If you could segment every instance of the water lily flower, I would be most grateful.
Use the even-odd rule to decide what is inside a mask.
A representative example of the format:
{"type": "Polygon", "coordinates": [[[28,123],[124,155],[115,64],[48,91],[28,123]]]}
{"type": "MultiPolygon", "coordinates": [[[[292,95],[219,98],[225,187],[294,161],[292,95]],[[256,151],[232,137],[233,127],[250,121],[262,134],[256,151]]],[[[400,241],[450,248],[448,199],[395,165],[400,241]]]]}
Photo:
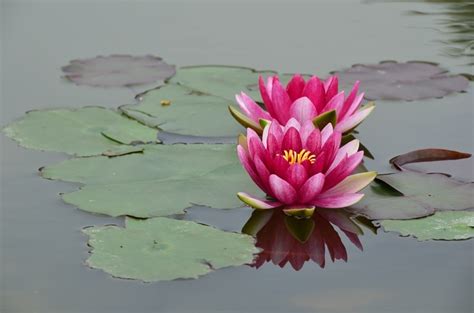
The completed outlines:
{"type": "Polygon", "coordinates": [[[329,122],[335,125],[335,129],[342,133],[348,133],[363,121],[372,111],[375,107],[373,103],[360,106],[365,93],[358,93],[359,85],[357,80],[347,98],[344,91],[338,91],[338,76],[331,76],[325,82],[314,76],[305,81],[301,75],[297,74],[292,77],[285,89],[281,84],[277,75],[268,77],[266,84],[260,75],[259,82],[260,93],[266,109],[266,111],[244,92],[236,95],[236,100],[242,110],[243,114],[231,106],[229,108],[235,119],[245,127],[251,127],[260,134],[264,128],[260,125],[260,120],[270,120],[275,119],[284,126],[291,118],[296,118],[301,124],[310,119],[321,129],[329,122]]]}
{"type": "Polygon", "coordinates": [[[268,261],[282,268],[289,264],[297,271],[301,269],[305,262],[312,261],[324,269],[327,252],[333,262],[340,259],[347,262],[348,254],[340,235],[344,234],[361,252],[363,248],[358,235],[363,235],[363,231],[350,216],[347,212],[341,210],[317,209],[310,219],[298,219],[285,215],[282,211],[264,210],[254,211],[252,215],[243,228],[241,232],[254,236],[256,240],[256,246],[262,250],[251,265],[258,269],[268,261]],[[341,231],[336,231],[335,226],[341,231]]]}
{"type": "Polygon", "coordinates": [[[313,210],[317,207],[328,208],[340,208],[350,206],[359,201],[363,196],[359,191],[369,184],[376,176],[376,172],[367,172],[351,175],[363,159],[363,152],[359,150],[359,141],[355,139],[340,147],[342,134],[334,130],[332,124],[328,124],[321,131],[308,120],[302,124],[293,117],[284,127],[275,120],[265,126],[261,139],[253,129],[247,128],[247,137],[241,135],[237,149],[239,159],[251,178],[267,195],[268,199],[260,199],[248,194],[241,192],[237,194],[242,201],[251,207],[258,209],[268,209],[282,207],[287,211],[313,210]]]}

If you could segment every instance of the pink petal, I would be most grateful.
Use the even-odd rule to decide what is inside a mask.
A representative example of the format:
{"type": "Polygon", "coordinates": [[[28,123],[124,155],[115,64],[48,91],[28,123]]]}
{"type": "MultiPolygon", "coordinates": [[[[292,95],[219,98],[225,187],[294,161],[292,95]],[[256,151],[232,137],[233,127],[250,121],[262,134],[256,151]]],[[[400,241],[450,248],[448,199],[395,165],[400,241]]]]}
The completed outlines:
{"type": "Polygon", "coordinates": [[[289,184],[290,183],[297,191],[303,183],[307,180],[308,176],[307,172],[304,166],[300,164],[296,163],[288,167],[287,172],[285,177],[289,184]]]}
{"type": "Polygon", "coordinates": [[[304,148],[314,153],[317,151],[319,151],[321,147],[321,134],[319,130],[320,129],[315,128],[311,133],[306,140],[303,145],[304,148]]]}
{"type": "Polygon", "coordinates": [[[292,127],[298,130],[298,132],[300,131],[301,127],[301,125],[298,120],[292,117],[293,118],[290,118],[286,124],[283,129],[283,131],[285,134],[287,130],[292,127]]]}
{"type": "Polygon", "coordinates": [[[325,152],[326,156],[326,161],[324,167],[325,168],[329,168],[335,157],[339,149],[342,137],[341,133],[337,132],[333,132],[322,147],[321,151],[325,152]]]}
{"type": "Polygon", "coordinates": [[[236,194],[240,200],[249,206],[256,209],[270,209],[275,208],[281,206],[281,203],[273,201],[263,200],[257,198],[253,196],[246,193],[240,192],[236,194]]]}
{"type": "Polygon", "coordinates": [[[353,194],[348,193],[350,194],[345,194],[337,196],[327,197],[317,197],[311,201],[311,204],[324,208],[342,208],[350,206],[356,203],[361,200],[364,195],[355,193],[353,194]]]}
{"type": "Polygon", "coordinates": [[[342,91],[340,92],[332,98],[329,101],[323,109],[323,112],[327,112],[329,111],[336,110],[336,111],[338,115],[343,106],[344,102],[344,91],[342,91]]]}
{"type": "Polygon", "coordinates": [[[300,135],[303,145],[303,147],[306,143],[308,138],[311,134],[313,131],[317,129],[312,122],[312,120],[308,120],[303,123],[300,129],[300,135]]]}
{"type": "Polygon", "coordinates": [[[275,111],[273,107],[273,104],[271,99],[273,79],[272,77],[268,77],[268,88],[265,84],[262,76],[259,76],[259,88],[261,96],[266,108],[271,116],[275,116],[275,111]]]}
{"type": "Polygon", "coordinates": [[[248,128],[247,131],[247,141],[248,149],[250,156],[254,157],[255,156],[259,156],[263,158],[266,152],[262,142],[258,135],[256,133],[253,129],[248,128]]]}
{"type": "Polygon", "coordinates": [[[283,132],[282,127],[278,122],[277,120],[273,119],[271,119],[270,125],[268,125],[264,128],[262,136],[262,141],[265,147],[267,143],[269,134],[273,134],[278,141],[281,141],[283,136],[283,132]]]}
{"type": "Polygon", "coordinates": [[[289,110],[291,103],[291,101],[287,93],[280,84],[279,80],[275,78],[273,82],[272,96],[272,100],[273,106],[275,113],[275,117],[281,124],[285,124],[288,120],[290,118],[289,114],[289,110]]]}
{"type": "Polygon", "coordinates": [[[331,99],[337,94],[338,90],[338,77],[336,76],[332,76],[328,79],[327,79],[324,85],[326,94],[325,96],[325,100],[327,103],[331,99]]]}
{"type": "Polygon", "coordinates": [[[325,178],[323,173],[317,173],[309,178],[301,187],[298,193],[298,202],[301,204],[307,204],[317,196],[321,191],[323,187],[325,178]]]}
{"type": "Polygon", "coordinates": [[[291,117],[296,118],[302,125],[305,121],[312,120],[316,115],[316,110],[313,104],[308,97],[302,97],[293,102],[293,103],[290,108],[290,113],[291,117]]]}
{"type": "Polygon", "coordinates": [[[297,194],[294,188],[287,182],[278,176],[274,174],[272,174],[269,179],[270,187],[272,191],[274,196],[281,202],[285,204],[294,204],[297,197],[297,194]]]}
{"type": "Polygon", "coordinates": [[[305,86],[305,82],[303,78],[300,74],[295,74],[292,78],[287,85],[286,89],[289,96],[292,101],[293,101],[298,98],[302,96],[301,95],[305,86]]]}
{"type": "Polygon", "coordinates": [[[346,144],[338,150],[335,157],[326,173],[327,174],[331,172],[344,158],[347,154],[348,156],[352,155],[358,151],[360,142],[356,139],[353,140],[346,144]]]}
{"type": "Polygon", "coordinates": [[[255,183],[255,184],[263,190],[266,191],[259,177],[256,172],[247,152],[243,147],[239,145],[238,147],[237,145],[237,150],[239,159],[244,168],[255,183]]]}
{"type": "Polygon", "coordinates": [[[338,116],[339,119],[342,120],[349,110],[353,105],[358,106],[363,98],[361,98],[357,101],[359,102],[354,104],[354,103],[356,99],[360,83],[359,81],[356,81],[350,93],[346,99],[344,103],[343,107],[339,113],[338,116]]]}
{"type": "Polygon", "coordinates": [[[314,164],[311,165],[310,172],[311,175],[322,172],[323,169],[326,162],[326,153],[323,151],[316,156],[316,160],[314,164]]]}
{"type": "Polygon", "coordinates": [[[270,174],[270,173],[263,161],[257,156],[254,159],[254,166],[257,173],[262,183],[266,188],[267,191],[269,188],[268,181],[270,174]]]}
{"type": "Polygon", "coordinates": [[[378,173],[374,172],[363,172],[365,173],[360,173],[352,175],[347,177],[338,184],[330,189],[324,192],[324,195],[331,196],[346,193],[356,193],[364,188],[374,180],[378,173]]]}
{"type": "Polygon", "coordinates": [[[355,168],[359,165],[362,160],[363,156],[363,151],[360,151],[352,155],[346,157],[330,172],[332,173],[327,174],[325,183],[324,190],[328,190],[339,183],[354,171],[355,168]]]}
{"type": "Polygon", "coordinates": [[[361,104],[365,94],[363,93],[359,93],[361,94],[357,95],[353,102],[350,105],[346,113],[342,118],[346,118],[350,116],[356,112],[359,108],[361,104]]]}
{"type": "Polygon", "coordinates": [[[272,134],[271,133],[268,137],[267,142],[267,149],[271,156],[273,156],[276,154],[281,152],[281,141],[278,141],[274,135],[272,134]]]}
{"type": "Polygon", "coordinates": [[[241,95],[236,95],[235,98],[243,112],[249,117],[253,120],[258,123],[260,118],[261,119],[271,119],[270,115],[265,111],[258,105],[248,96],[244,93],[242,91],[241,95]]]}
{"type": "Polygon", "coordinates": [[[321,144],[324,145],[327,140],[334,131],[333,127],[331,123],[328,123],[321,131],[321,144]]]}
{"type": "Polygon", "coordinates": [[[346,132],[352,129],[362,122],[373,110],[376,106],[370,106],[360,110],[348,118],[341,122],[337,124],[336,129],[341,132],[346,132]]]}
{"type": "Polygon", "coordinates": [[[321,111],[325,104],[325,93],[323,84],[319,79],[318,77],[314,76],[308,80],[304,89],[302,95],[308,97],[315,106],[316,109],[318,113],[321,111]]]}
{"type": "Polygon", "coordinates": [[[290,127],[286,132],[283,138],[282,145],[282,150],[292,150],[297,152],[301,151],[302,147],[302,143],[301,140],[300,135],[297,129],[293,127],[290,127]]]}
{"type": "Polygon", "coordinates": [[[289,164],[281,155],[276,155],[272,163],[273,167],[271,171],[281,177],[285,177],[286,175],[287,170],[290,165],[289,164]]]}

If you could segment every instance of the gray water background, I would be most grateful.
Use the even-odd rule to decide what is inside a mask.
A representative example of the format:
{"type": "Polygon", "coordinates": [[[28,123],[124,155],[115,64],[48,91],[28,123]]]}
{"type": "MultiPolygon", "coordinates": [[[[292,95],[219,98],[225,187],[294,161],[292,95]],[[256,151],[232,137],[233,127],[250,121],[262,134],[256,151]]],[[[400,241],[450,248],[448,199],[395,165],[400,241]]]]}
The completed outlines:
{"type": "MultiPolygon", "coordinates": [[[[1,135],[0,264],[0,312],[39,313],[166,312],[207,313],[309,312],[328,313],[463,313],[472,311],[473,275],[473,241],[449,242],[420,242],[391,233],[367,234],[361,238],[364,253],[347,244],[349,262],[328,263],[324,270],[309,262],[297,273],[290,266],[283,269],[268,263],[259,270],[245,266],[220,270],[200,279],[147,284],[134,281],[114,279],[102,271],[89,269],[83,264],[88,255],[85,236],[79,231],[86,226],[113,223],[122,224],[121,220],[85,213],[63,203],[57,194],[75,190],[76,185],[41,179],[36,171],[39,167],[67,159],[63,154],[27,150],[1,135]]],[[[316,73],[323,76],[330,71],[359,63],[372,63],[389,59],[401,61],[422,60],[437,62],[454,72],[472,72],[472,68],[465,65],[473,60],[443,54],[445,35],[439,22],[440,16],[406,14],[410,10],[439,10],[444,4],[414,3],[361,3],[357,1],[130,1],[118,2],[96,1],[3,1],[1,5],[1,125],[5,125],[31,109],[93,105],[112,107],[133,102],[133,91],[126,89],[104,89],[75,86],[60,79],[60,67],[72,59],[115,53],[156,54],[177,65],[212,64],[228,64],[290,72],[316,73]]],[[[397,154],[423,147],[441,147],[473,152],[473,85],[468,92],[437,99],[412,102],[379,101],[376,111],[360,128],[360,137],[377,158],[366,166],[380,172],[389,172],[388,159],[397,154]]],[[[211,223],[229,230],[239,230],[249,215],[249,210],[213,213],[205,209],[192,209],[188,218],[211,223]]],[[[414,166],[425,169],[449,172],[462,179],[474,180],[474,163],[473,159],[414,166]]]]}

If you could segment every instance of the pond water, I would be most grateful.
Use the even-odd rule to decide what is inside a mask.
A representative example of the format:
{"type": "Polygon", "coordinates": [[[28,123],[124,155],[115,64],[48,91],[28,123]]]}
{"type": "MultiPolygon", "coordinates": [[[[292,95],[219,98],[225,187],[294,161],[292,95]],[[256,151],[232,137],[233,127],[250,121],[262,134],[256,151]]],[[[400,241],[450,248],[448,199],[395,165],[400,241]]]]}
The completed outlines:
{"type": "MultiPolygon", "coordinates": [[[[101,271],[88,269],[83,263],[88,255],[85,236],[79,231],[85,226],[115,223],[121,225],[123,220],[85,213],[63,203],[57,194],[77,189],[74,185],[40,178],[35,169],[66,159],[65,155],[23,149],[12,141],[1,136],[0,311],[25,313],[82,312],[249,312],[347,312],[440,313],[471,312],[473,308],[473,241],[446,242],[440,241],[421,242],[392,233],[366,234],[360,237],[364,252],[347,243],[348,261],[327,262],[324,269],[309,261],[299,272],[288,265],[283,268],[267,263],[258,269],[246,266],[219,270],[199,279],[152,283],[116,279],[101,271]]],[[[112,53],[157,54],[176,65],[211,64],[230,64],[289,72],[317,73],[321,75],[357,63],[372,63],[390,59],[399,61],[418,60],[437,62],[454,73],[472,73],[472,57],[466,54],[454,55],[445,51],[450,38],[442,14],[414,15],[408,11],[443,12],[448,4],[398,2],[382,3],[350,1],[220,1],[126,2],[116,3],[97,1],[7,1],[2,2],[2,87],[1,126],[20,117],[28,110],[52,107],[78,107],[86,105],[113,107],[133,101],[133,96],[144,89],[104,89],[74,86],[60,79],[60,67],[72,59],[112,53]]],[[[389,172],[388,159],[395,155],[422,147],[440,147],[469,152],[473,151],[473,84],[468,91],[438,99],[409,102],[379,101],[376,111],[360,128],[360,138],[376,157],[366,163],[368,169],[389,172]]],[[[191,208],[186,218],[236,231],[240,230],[252,212],[247,209],[219,211],[203,208],[191,208]]],[[[414,167],[449,173],[466,180],[474,180],[474,159],[419,165],[414,167]]]]}

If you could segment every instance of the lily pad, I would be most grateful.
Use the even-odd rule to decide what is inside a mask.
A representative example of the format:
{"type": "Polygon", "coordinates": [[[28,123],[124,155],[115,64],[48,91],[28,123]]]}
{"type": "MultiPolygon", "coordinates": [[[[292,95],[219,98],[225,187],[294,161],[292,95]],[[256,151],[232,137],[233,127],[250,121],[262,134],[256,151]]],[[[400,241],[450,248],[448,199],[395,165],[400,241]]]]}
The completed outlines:
{"type": "Polygon", "coordinates": [[[229,208],[241,206],[235,193],[242,191],[255,194],[259,192],[243,170],[237,158],[234,145],[153,145],[145,147],[142,154],[131,154],[111,159],[103,156],[68,160],[60,164],[42,169],[43,177],[87,184],[81,190],[63,195],[64,201],[86,211],[114,216],[125,215],[140,217],[164,216],[183,213],[183,209],[194,204],[205,205],[217,208],[229,208]]]}
{"type": "Polygon", "coordinates": [[[205,66],[195,66],[183,67],[179,69],[174,77],[170,81],[190,88],[203,93],[220,97],[234,102],[234,95],[242,91],[246,93],[256,101],[261,101],[260,94],[257,85],[259,75],[265,76],[277,74],[273,71],[258,71],[250,68],[233,66],[224,66],[209,65],[205,66]]]}
{"type": "Polygon", "coordinates": [[[3,129],[4,134],[16,141],[22,146],[28,148],[50,151],[63,152],[79,156],[86,156],[97,155],[107,150],[112,150],[118,147],[122,143],[128,143],[132,141],[149,142],[157,142],[157,130],[145,126],[114,111],[99,107],[85,107],[78,109],[54,109],[28,112],[23,118],[12,123],[3,129]]]}
{"type": "Polygon", "coordinates": [[[201,94],[185,87],[174,84],[168,84],[163,87],[151,90],[141,95],[139,104],[122,106],[120,109],[124,114],[145,124],[152,127],[158,127],[168,132],[184,135],[203,136],[235,136],[244,129],[237,123],[233,119],[228,111],[228,105],[233,103],[233,101],[214,96],[201,94]]]}
{"type": "Polygon", "coordinates": [[[362,191],[365,195],[361,201],[350,208],[351,211],[361,214],[371,219],[409,219],[422,217],[433,214],[437,210],[463,210],[473,207],[474,191],[474,187],[473,183],[466,183],[457,181],[442,174],[427,174],[407,171],[405,172],[379,175],[376,181],[371,184],[362,191]]]}
{"type": "Polygon", "coordinates": [[[458,92],[466,90],[469,84],[469,80],[461,75],[449,75],[446,70],[433,63],[416,61],[403,63],[398,63],[394,61],[386,61],[379,64],[359,64],[355,65],[350,68],[334,72],[339,77],[341,85],[345,88],[353,85],[355,81],[360,80],[360,88],[365,91],[365,98],[372,100],[416,100],[442,97],[454,92],[458,92]]]}
{"type": "Polygon", "coordinates": [[[68,65],[61,68],[65,74],[65,78],[79,85],[86,85],[100,87],[121,87],[134,86],[152,83],[158,81],[163,81],[171,77],[176,73],[175,66],[167,64],[160,57],[149,55],[142,56],[120,55],[111,55],[107,56],[98,56],[94,58],[73,60],[68,65]]]}
{"type": "Polygon", "coordinates": [[[411,236],[416,237],[419,241],[430,240],[459,240],[468,239],[474,237],[474,211],[445,211],[443,212],[437,212],[433,215],[424,218],[409,220],[386,220],[380,222],[386,231],[392,231],[400,233],[403,236],[411,236]]]}
{"type": "Polygon", "coordinates": [[[163,218],[156,218],[141,220],[127,218],[125,228],[115,226],[93,227],[84,229],[83,232],[89,236],[89,244],[92,248],[92,254],[87,261],[88,265],[93,268],[101,269],[115,277],[141,280],[147,282],[197,278],[210,272],[224,267],[237,266],[252,262],[255,253],[259,251],[254,245],[254,241],[251,236],[223,231],[193,222],[163,218]]]}

